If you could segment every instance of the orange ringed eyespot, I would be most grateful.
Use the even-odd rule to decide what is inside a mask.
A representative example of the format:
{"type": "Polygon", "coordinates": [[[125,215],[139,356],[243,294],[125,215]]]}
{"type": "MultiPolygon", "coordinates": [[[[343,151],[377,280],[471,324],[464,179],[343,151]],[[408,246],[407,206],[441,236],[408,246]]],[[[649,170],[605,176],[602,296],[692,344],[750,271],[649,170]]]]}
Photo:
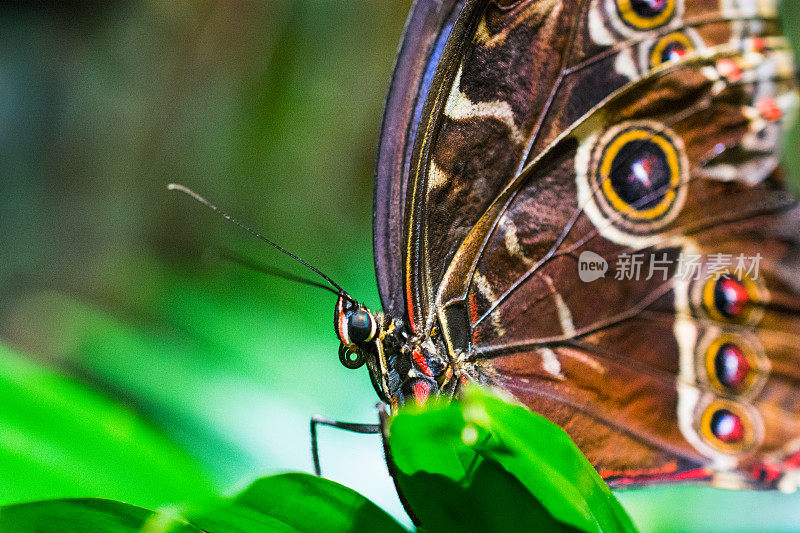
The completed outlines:
{"type": "Polygon", "coordinates": [[[753,446],[755,442],[755,429],[753,423],[745,409],[734,402],[727,400],[719,399],[710,403],[704,410],[700,420],[700,426],[701,432],[708,443],[718,450],[725,453],[734,454],[742,453],[753,446]]]}
{"type": "Polygon", "coordinates": [[[653,29],[667,24],[673,17],[676,11],[676,0],[616,0],[617,10],[620,17],[625,24],[636,30],[644,31],[653,29]]]}
{"type": "Polygon", "coordinates": [[[606,199],[613,209],[629,219],[643,221],[659,219],[668,213],[677,197],[676,189],[681,185],[681,164],[677,151],[670,140],[660,133],[638,128],[632,128],[617,135],[604,150],[599,170],[600,187],[606,199]]]}
{"type": "Polygon", "coordinates": [[[682,33],[677,32],[665,36],[658,40],[652,49],[650,56],[650,67],[654,68],[667,63],[677,61],[684,57],[695,50],[694,44],[688,36],[682,33]]]}

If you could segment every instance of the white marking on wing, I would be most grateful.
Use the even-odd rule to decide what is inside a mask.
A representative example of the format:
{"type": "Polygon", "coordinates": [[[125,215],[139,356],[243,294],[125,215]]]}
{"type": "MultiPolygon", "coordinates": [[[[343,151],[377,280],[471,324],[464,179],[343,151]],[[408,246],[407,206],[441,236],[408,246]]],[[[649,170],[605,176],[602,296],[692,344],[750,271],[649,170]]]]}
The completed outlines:
{"type": "Polygon", "coordinates": [[[440,188],[446,186],[449,180],[449,175],[443,170],[433,161],[430,166],[428,177],[429,181],[429,186],[432,188],[440,188]]]}
{"type": "MultiPolygon", "coordinates": [[[[490,305],[494,305],[497,299],[486,277],[476,270],[473,278],[476,285],[483,297],[487,299],[490,305]]],[[[503,336],[506,332],[501,323],[499,309],[495,309],[490,316],[491,322],[498,336],[503,336]]]]}
{"type": "Polygon", "coordinates": [[[561,370],[561,365],[554,351],[548,348],[541,348],[540,352],[542,356],[542,366],[544,370],[554,377],[561,379],[566,379],[561,370]]]}
{"type": "Polygon", "coordinates": [[[593,2],[589,12],[588,21],[588,25],[590,36],[593,42],[599,45],[609,46],[615,44],[615,39],[611,33],[606,29],[605,24],[600,12],[598,2],[593,2]]]}
{"type": "Polygon", "coordinates": [[[595,357],[589,354],[567,347],[562,347],[561,352],[578,361],[595,371],[601,374],[606,374],[606,367],[595,357]]]}
{"type": "Polygon", "coordinates": [[[506,216],[501,219],[500,226],[504,235],[504,241],[506,249],[511,256],[516,257],[527,263],[532,262],[524,253],[518,239],[517,235],[518,229],[512,220],[506,216]]]}
{"type": "Polygon", "coordinates": [[[566,304],[561,294],[556,289],[552,280],[549,276],[542,276],[552,291],[559,319],[564,335],[568,337],[574,337],[576,334],[576,330],[571,312],[569,308],[566,304]]]}
{"type": "Polygon", "coordinates": [[[631,49],[624,49],[619,52],[614,62],[614,68],[617,73],[628,78],[632,81],[638,80],[640,76],[635,63],[631,49]]]}
{"type": "Polygon", "coordinates": [[[478,117],[489,117],[497,119],[508,126],[512,137],[515,141],[521,144],[525,142],[525,138],[515,123],[513,111],[508,102],[497,100],[489,102],[483,102],[473,103],[460,89],[460,83],[463,67],[460,66],[445,108],[445,115],[454,120],[472,119],[478,117]]]}

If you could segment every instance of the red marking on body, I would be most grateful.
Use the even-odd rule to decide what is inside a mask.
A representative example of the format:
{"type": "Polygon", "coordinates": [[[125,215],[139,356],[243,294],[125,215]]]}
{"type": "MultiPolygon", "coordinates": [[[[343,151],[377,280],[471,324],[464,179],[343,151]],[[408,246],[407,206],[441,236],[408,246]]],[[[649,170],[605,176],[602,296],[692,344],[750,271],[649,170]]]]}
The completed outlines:
{"type": "Polygon", "coordinates": [[[425,359],[423,353],[421,349],[417,348],[412,351],[412,356],[413,360],[424,374],[430,377],[433,377],[433,373],[430,368],[425,359]]]}
{"type": "Polygon", "coordinates": [[[759,100],[756,105],[759,112],[764,119],[771,122],[776,122],[783,118],[783,111],[778,106],[774,98],[766,97],[759,100]]]}
{"type": "Polygon", "coordinates": [[[731,82],[735,83],[742,80],[742,70],[734,60],[729,58],[721,59],[717,62],[717,69],[720,74],[731,82]]]}
{"type": "Polygon", "coordinates": [[[421,407],[426,403],[431,387],[431,386],[428,382],[420,380],[414,383],[413,387],[414,393],[414,398],[417,404],[421,407]]]}

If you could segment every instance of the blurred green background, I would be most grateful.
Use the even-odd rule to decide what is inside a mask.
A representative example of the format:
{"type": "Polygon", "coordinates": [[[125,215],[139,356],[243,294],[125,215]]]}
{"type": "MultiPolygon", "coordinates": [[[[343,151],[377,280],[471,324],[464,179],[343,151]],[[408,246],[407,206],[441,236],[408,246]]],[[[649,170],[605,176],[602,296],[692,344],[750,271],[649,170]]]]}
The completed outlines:
{"type": "MultiPolygon", "coordinates": [[[[375,398],[365,370],[349,371],[340,365],[332,325],[334,296],[319,290],[260,275],[216,259],[221,245],[278,267],[296,269],[288,260],[165,187],[168,182],[185,183],[316,265],[373,308],[379,308],[371,251],[372,176],[384,96],[409,3],[360,0],[180,3],[162,0],[143,3],[2,5],[0,23],[0,259],[0,503],[60,496],[105,496],[151,507],[206,498],[213,492],[233,493],[254,478],[283,470],[311,470],[307,421],[314,412],[342,420],[375,421],[375,398]],[[173,480],[157,490],[152,487],[160,478],[173,480]]],[[[775,494],[745,494],[693,489],[662,489],[623,496],[641,524],[658,530],[695,524],[719,525],[720,511],[734,524],[756,513],[769,515],[776,528],[800,523],[800,499],[775,494]]],[[[360,491],[398,515],[402,514],[384,465],[378,438],[321,430],[322,463],[327,475],[360,491]]],[[[798,2],[787,0],[781,8],[791,27],[800,17],[798,2]]]]}

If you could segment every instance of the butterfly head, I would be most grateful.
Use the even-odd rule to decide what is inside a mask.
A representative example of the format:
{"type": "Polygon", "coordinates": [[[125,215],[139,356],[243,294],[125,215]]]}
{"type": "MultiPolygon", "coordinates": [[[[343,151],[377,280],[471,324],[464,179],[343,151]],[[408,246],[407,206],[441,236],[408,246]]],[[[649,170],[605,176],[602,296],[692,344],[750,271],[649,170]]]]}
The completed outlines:
{"type": "Polygon", "coordinates": [[[380,329],[378,321],[370,310],[349,298],[346,294],[342,294],[338,299],[335,310],[334,323],[335,329],[341,343],[339,351],[340,360],[345,367],[352,369],[359,368],[366,362],[379,335],[380,329]]]}
{"type": "Polygon", "coordinates": [[[382,400],[395,407],[412,400],[421,405],[432,395],[436,394],[440,388],[437,378],[443,375],[439,352],[430,340],[424,342],[410,335],[400,320],[393,320],[382,313],[374,314],[367,308],[351,299],[347,294],[341,294],[336,304],[334,326],[340,341],[339,356],[341,362],[346,368],[354,369],[367,365],[375,391],[382,400]]]}
{"type": "Polygon", "coordinates": [[[341,293],[335,308],[334,325],[336,333],[340,341],[339,354],[340,362],[349,369],[356,369],[366,364],[375,391],[382,400],[395,405],[397,396],[389,382],[397,382],[396,373],[387,362],[387,355],[384,350],[385,344],[397,345],[395,327],[381,312],[377,316],[368,309],[345,294],[341,293]]]}

